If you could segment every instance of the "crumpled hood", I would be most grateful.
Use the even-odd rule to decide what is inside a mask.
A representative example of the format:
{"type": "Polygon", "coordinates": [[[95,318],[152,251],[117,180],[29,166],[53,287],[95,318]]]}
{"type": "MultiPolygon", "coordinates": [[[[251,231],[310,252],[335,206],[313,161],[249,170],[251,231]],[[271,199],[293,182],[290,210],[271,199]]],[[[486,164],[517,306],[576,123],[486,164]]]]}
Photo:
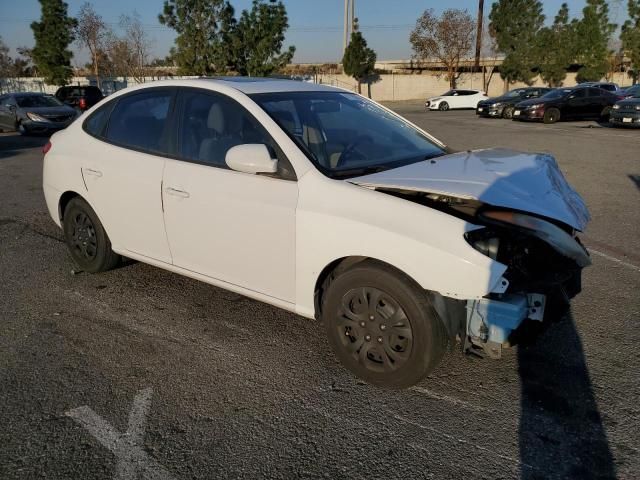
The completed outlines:
{"type": "Polygon", "coordinates": [[[349,179],[349,182],[371,188],[389,188],[432,193],[467,199],[474,199],[493,206],[513,209],[548,217],[564,223],[580,231],[584,230],[590,218],[586,204],[578,193],[571,188],[559,168],[553,155],[525,153],[507,149],[485,149],[452,154],[377,173],[349,179]]]}

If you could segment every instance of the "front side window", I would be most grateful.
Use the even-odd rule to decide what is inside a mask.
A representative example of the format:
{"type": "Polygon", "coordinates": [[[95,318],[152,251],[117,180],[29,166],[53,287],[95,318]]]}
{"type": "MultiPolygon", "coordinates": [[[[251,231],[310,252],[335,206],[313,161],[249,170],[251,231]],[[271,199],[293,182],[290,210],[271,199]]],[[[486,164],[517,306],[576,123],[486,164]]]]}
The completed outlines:
{"type": "Polygon", "coordinates": [[[345,178],[388,169],[443,155],[446,150],[410,124],[372,102],[354,94],[337,92],[288,92],[280,93],[255,94],[251,96],[300,147],[320,171],[333,178],[345,178]]]}
{"type": "Polygon", "coordinates": [[[168,115],[174,91],[168,90],[156,91],[130,94],[118,99],[109,119],[106,136],[107,140],[118,145],[155,153],[167,154],[168,135],[166,131],[168,115]]]}
{"type": "Polygon", "coordinates": [[[243,108],[234,101],[222,95],[208,92],[193,90],[186,90],[181,94],[182,102],[179,125],[177,152],[179,158],[203,163],[222,168],[228,168],[225,160],[227,151],[232,147],[243,144],[264,144],[273,149],[273,142],[256,120],[243,108]]]}

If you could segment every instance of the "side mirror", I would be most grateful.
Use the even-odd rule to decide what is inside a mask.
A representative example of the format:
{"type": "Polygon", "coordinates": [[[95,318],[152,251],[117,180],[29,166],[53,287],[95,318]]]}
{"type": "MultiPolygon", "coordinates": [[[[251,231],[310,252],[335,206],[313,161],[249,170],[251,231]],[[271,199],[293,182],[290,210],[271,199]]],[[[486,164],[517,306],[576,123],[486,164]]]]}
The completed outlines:
{"type": "Polygon", "coordinates": [[[275,173],[277,170],[277,159],[272,159],[268,149],[264,144],[241,144],[233,147],[227,151],[225,159],[226,164],[233,170],[241,172],[253,174],[266,173],[275,173]]]}
{"type": "Polygon", "coordinates": [[[570,95],[568,98],[570,99],[574,99],[578,97],[574,94],[570,95]]]}
{"type": "Polygon", "coordinates": [[[16,110],[16,106],[14,105],[6,104],[5,107],[8,108],[11,112],[15,112],[16,110]]]}

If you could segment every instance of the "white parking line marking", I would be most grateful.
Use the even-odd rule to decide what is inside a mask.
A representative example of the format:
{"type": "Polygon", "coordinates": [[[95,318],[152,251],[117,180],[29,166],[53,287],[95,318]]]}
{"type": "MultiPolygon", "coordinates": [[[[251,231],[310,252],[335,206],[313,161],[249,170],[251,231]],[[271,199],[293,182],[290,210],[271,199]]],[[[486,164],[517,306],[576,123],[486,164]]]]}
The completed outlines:
{"type": "Polygon", "coordinates": [[[630,263],[624,261],[617,258],[596,250],[589,248],[589,252],[596,255],[600,256],[606,259],[631,269],[635,271],[640,272],[640,267],[630,263]]]}
{"type": "Polygon", "coordinates": [[[86,429],[106,448],[116,456],[117,462],[114,476],[114,480],[133,480],[139,478],[149,480],[174,480],[173,476],[166,469],[147,454],[143,448],[144,435],[146,424],[146,418],[151,404],[152,388],[139,391],[134,400],[132,409],[129,415],[127,431],[122,435],[106,421],[87,406],[78,407],[65,413],[86,429]]]}
{"type": "Polygon", "coordinates": [[[409,389],[434,399],[441,401],[446,401],[458,406],[472,410],[490,413],[494,413],[496,411],[491,409],[485,408],[481,406],[470,403],[460,399],[443,394],[432,391],[423,387],[414,386],[409,389]]]}

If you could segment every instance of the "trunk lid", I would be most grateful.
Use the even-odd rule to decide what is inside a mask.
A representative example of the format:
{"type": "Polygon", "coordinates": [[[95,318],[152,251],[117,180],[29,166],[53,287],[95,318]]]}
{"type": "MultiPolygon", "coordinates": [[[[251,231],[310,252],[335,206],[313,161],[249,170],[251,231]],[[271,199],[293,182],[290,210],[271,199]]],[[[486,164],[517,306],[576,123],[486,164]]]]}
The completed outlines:
{"type": "Polygon", "coordinates": [[[456,153],[373,174],[352,178],[347,181],[369,188],[384,188],[431,193],[460,198],[477,200],[489,205],[528,212],[560,221],[582,232],[591,218],[585,203],[579,194],[570,187],[552,155],[525,153],[507,149],[488,149],[456,153]]]}

